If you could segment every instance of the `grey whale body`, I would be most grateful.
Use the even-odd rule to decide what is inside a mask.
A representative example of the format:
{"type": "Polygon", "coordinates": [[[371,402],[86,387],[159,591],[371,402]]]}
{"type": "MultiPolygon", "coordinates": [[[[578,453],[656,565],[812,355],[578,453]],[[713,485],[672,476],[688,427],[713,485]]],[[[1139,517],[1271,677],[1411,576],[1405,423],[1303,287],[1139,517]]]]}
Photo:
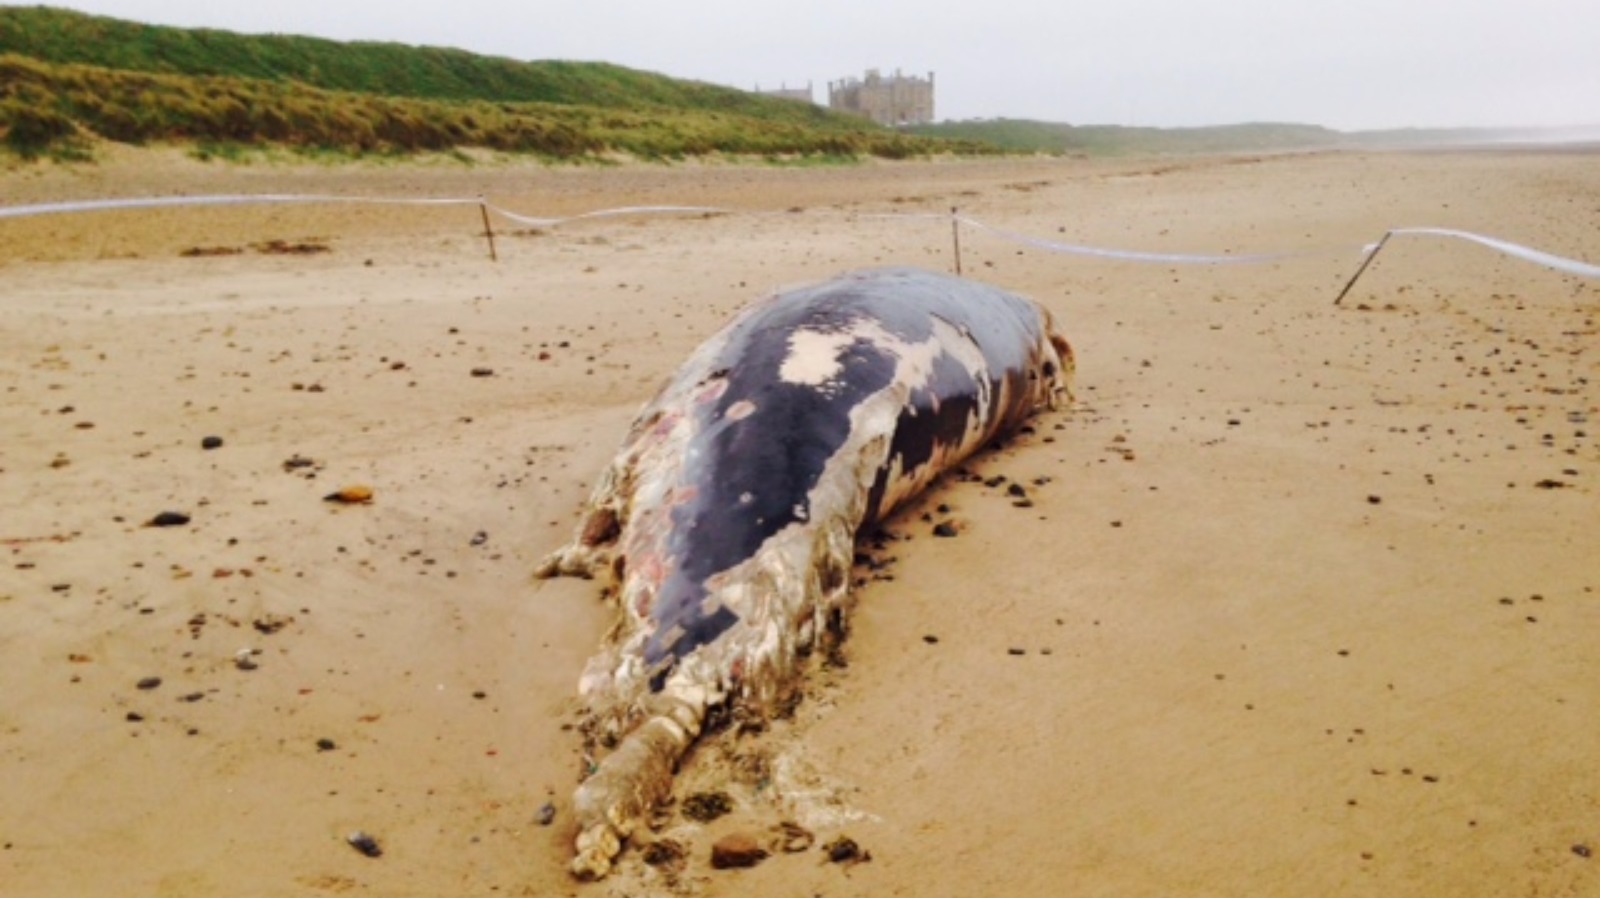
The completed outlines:
{"type": "Polygon", "coordinates": [[[978,449],[1069,391],[1074,358],[1047,311],[1034,302],[982,283],[914,269],[896,268],[853,273],[758,301],[700,346],[636,418],[620,451],[597,484],[573,541],[544,561],[540,575],[613,573],[623,617],[608,644],[589,664],[579,688],[588,704],[588,735],[615,748],[579,788],[574,802],[580,828],[573,870],[583,877],[605,876],[623,841],[670,789],[674,764],[698,734],[709,708],[735,701],[746,714],[767,714],[799,683],[800,662],[846,597],[856,535],[978,449]]]}

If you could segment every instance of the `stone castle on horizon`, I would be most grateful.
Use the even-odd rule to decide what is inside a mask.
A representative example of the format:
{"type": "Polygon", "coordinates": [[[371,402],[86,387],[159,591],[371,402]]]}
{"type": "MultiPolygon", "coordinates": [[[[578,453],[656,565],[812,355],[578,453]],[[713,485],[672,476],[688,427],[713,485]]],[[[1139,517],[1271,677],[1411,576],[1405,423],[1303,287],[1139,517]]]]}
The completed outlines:
{"type": "MultiPolygon", "coordinates": [[[[934,119],[934,75],[931,71],[926,78],[903,75],[898,69],[892,76],[884,76],[876,69],[867,69],[863,78],[849,77],[828,83],[828,106],[833,110],[868,118],[879,124],[892,127],[897,126],[931,123],[934,119]]],[[[777,89],[762,90],[757,86],[756,93],[804,102],[815,102],[810,82],[803,88],[789,88],[785,85],[777,89]]]]}

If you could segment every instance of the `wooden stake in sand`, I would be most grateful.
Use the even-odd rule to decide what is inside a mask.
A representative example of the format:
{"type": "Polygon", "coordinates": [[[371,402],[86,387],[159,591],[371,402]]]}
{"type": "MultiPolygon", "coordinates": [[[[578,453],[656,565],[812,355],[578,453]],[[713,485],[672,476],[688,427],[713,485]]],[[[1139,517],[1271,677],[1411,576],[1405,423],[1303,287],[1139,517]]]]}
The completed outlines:
{"type": "Polygon", "coordinates": [[[1350,279],[1334,301],[1334,305],[1339,305],[1381,250],[1392,235],[1393,231],[1387,231],[1383,236],[1374,246],[1361,265],[1350,279]]]}
{"type": "Polygon", "coordinates": [[[482,216],[486,236],[492,261],[498,261],[495,247],[493,231],[487,211],[487,205],[485,201],[480,200],[480,212],[482,216]]]}
{"type": "Polygon", "coordinates": [[[959,225],[958,208],[953,206],[951,209],[952,223],[952,232],[954,248],[954,273],[958,276],[962,275],[961,255],[959,235],[959,225]]]}

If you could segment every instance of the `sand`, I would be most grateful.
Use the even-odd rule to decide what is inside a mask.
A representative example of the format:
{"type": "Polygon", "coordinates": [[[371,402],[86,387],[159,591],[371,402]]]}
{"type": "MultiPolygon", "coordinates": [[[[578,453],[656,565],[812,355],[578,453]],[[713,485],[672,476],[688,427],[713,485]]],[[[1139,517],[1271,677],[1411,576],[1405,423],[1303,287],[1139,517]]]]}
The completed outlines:
{"type": "Polygon", "coordinates": [[[526,164],[220,165],[147,149],[83,168],[40,165],[0,173],[3,204],[117,196],[255,192],[486,198],[532,216],[657,203],[729,206],[737,215],[592,219],[541,232],[497,222],[499,262],[489,260],[476,207],[304,206],[111,212],[0,222],[0,890],[8,896],[413,895],[1584,895],[1600,885],[1600,564],[1600,286],[1458,241],[1395,237],[1340,308],[1332,302],[1368,244],[1392,226],[1429,225],[1484,232],[1566,256],[1600,262],[1600,167],[1591,153],[1523,151],[1128,161],[1036,160],[790,168],[707,165],[550,169],[526,164]],[[616,877],[592,886],[570,879],[571,792],[583,767],[574,684],[612,619],[595,582],[531,580],[537,559],[560,544],[634,411],[700,339],[761,293],[876,264],[952,265],[950,223],[951,206],[993,226],[1043,239],[1155,252],[1296,254],[1253,266],[1152,265],[1060,255],[968,228],[962,234],[965,273],[1035,297],[1052,308],[1079,352],[1078,402],[973,463],[893,521],[876,570],[861,566],[844,666],[819,666],[795,716],[758,735],[719,734],[686,761],[680,789],[727,787],[735,813],[702,827],[672,815],[662,830],[688,850],[678,869],[649,867],[631,850],[616,877]],[[741,829],[763,838],[808,787],[816,845],[740,871],[710,869],[711,841],[741,829]],[[818,849],[843,835],[871,861],[834,865],[818,849]],[[353,484],[373,489],[371,504],[335,505],[322,497],[353,484]],[[261,252],[271,240],[327,247],[306,255],[261,252]],[[384,850],[368,859],[344,842],[358,828],[384,850]],[[190,516],[182,527],[143,526],[169,510],[190,516]]]}

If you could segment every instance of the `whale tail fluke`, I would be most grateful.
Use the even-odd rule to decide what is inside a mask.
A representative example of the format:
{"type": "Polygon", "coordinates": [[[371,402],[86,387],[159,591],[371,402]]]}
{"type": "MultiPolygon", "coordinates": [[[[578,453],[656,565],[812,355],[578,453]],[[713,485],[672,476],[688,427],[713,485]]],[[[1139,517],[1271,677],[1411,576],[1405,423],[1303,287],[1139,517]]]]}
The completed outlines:
{"type": "Polygon", "coordinates": [[[648,719],[628,734],[579,787],[573,800],[579,827],[572,873],[585,880],[600,879],[609,873],[624,841],[648,818],[653,809],[670,795],[676,764],[700,733],[709,706],[706,697],[659,696],[652,698],[648,719]]]}

